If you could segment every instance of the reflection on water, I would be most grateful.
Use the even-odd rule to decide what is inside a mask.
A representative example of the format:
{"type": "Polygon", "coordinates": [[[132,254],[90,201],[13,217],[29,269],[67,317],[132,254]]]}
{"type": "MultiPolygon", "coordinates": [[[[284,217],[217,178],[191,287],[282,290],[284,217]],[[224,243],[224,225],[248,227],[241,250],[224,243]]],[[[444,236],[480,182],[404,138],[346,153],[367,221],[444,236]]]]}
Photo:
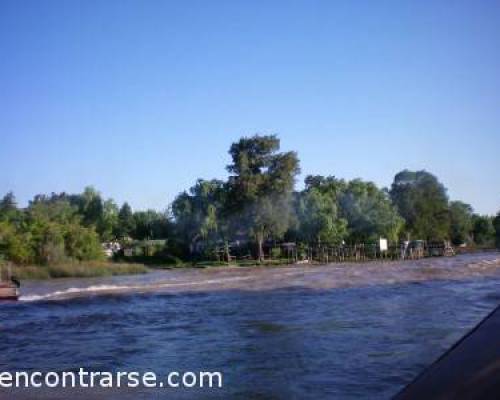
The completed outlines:
{"type": "MultiPolygon", "coordinates": [[[[25,295],[34,300],[2,305],[0,309],[0,370],[73,370],[83,367],[94,370],[153,370],[159,373],[173,371],[223,371],[225,388],[211,391],[160,389],[152,393],[143,389],[103,392],[109,398],[231,398],[249,399],[266,398],[388,398],[487,314],[500,300],[500,276],[498,272],[498,254],[483,255],[430,260],[407,264],[341,266],[205,271],[168,271],[139,277],[50,282],[30,284],[25,295]],[[101,285],[121,287],[115,291],[89,291],[85,288],[101,285]]],[[[22,398],[68,398],[68,392],[28,392],[13,393],[22,398]]],[[[71,393],[74,398],[98,398],[102,391],[71,393]]]]}

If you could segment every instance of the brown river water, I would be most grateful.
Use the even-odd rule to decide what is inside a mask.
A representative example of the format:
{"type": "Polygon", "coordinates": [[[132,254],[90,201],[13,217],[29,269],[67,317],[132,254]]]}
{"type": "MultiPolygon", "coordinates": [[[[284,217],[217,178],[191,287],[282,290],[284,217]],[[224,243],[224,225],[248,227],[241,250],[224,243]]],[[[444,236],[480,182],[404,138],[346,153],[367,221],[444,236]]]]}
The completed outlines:
{"type": "Polygon", "coordinates": [[[223,388],[34,389],[0,388],[0,399],[277,399],[386,399],[394,395],[500,303],[500,253],[493,252],[400,262],[380,262],[245,268],[229,267],[198,269],[159,270],[145,275],[86,279],[66,279],[36,282],[23,282],[21,302],[0,304],[0,371],[76,371],[80,368],[93,371],[154,371],[159,377],[171,371],[220,371],[223,375],[223,388]]]}
{"type": "Polygon", "coordinates": [[[146,275],[113,277],[109,278],[67,279],[27,283],[23,288],[22,301],[47,300],[57,300],[103,294],[126,294],[142,292],[164,292],[169,293],[230,290],[246,290],[255,291],[290,288],[329,289],[373,285],[387,285],[408,282],[418,282],[434,280],[453,280],[470,279],[475,277],[494,276],[500,272],[500,252],[461,255],[454,257],[441,257],[429,258],[413,261],[396,261],[357,263],[337,263],[325,265],[299,265],[275,267],[221,267],[176,269],[155,271],[146,275]]]}

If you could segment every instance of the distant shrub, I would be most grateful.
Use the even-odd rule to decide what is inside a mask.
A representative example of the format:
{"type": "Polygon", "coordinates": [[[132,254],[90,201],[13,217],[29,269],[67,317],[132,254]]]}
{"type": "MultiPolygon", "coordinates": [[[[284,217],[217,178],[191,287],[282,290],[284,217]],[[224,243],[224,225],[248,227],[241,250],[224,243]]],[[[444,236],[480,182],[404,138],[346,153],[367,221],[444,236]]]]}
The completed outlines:
{"type": "Polygon", "coordinates": [[[272,259],[276,259],[281,257],[281,248],[279,247],[273,247],[270,252],[271,257],[272,259]]]}

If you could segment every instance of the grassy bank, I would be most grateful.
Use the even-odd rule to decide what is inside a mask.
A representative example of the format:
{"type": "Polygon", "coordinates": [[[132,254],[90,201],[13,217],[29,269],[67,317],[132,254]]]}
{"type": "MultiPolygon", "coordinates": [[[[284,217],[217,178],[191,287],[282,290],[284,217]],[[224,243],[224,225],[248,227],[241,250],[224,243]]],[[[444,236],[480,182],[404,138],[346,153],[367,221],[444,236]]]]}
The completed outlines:
{"type": "Polygon", "coordinates": [[[61,278],[79,278],[102,277],[120,275],[145,274],[152,269],[193,268],[199,268],[229,266],[249,267],[258,266],[283,265],[288,264],[286,259],[281,260],[277,259],[275,260],[267,260],[261,263],[255,260],[234,260],[229,265],[225,262],[210,261],[165,263],[157,260],[154,264],[149,262],[147,267],[144,263],[138,262],[116,262],[102,261],[80,262],[72,262],[60,264],[43,266],[32,265],[28,266],[12,266],[12,273],[17,279],[24,280],[39,280],[61,278]]]}
{"type": "Polygon", "coordinates": [[[294,264],[291,260],[285,258],[279,259],[267,259],[261,262],[257,260],[250,259],[244,260],[233,260],[229,263],[220,261],[202,261],[194,262],[189,266],[202,268],[205,267],[217,267],[221,266],[242,267],[270,266],[276,266],[294,264]]]}
{"type": "Polygon", "coordinates": [[[14,266],[12,270],[13,275],[21,280],[30,279],[73,278],[101,277],[117,275],[138,274],[148,273],[148,268],[141,264],[131,263],[94,262],[76,263],[69,263],[45,266],[14,266]]]}

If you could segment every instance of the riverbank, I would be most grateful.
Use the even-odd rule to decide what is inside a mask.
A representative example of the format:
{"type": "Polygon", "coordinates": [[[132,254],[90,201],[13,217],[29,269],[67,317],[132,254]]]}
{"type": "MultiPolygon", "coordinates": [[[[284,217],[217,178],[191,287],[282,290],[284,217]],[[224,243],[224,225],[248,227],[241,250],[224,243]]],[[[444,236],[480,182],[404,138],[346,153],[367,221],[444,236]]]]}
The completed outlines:
{"type": "Polygon", "coordinates": [[[77,262],[44,266],[14,266],[12,269],[13,276],[20,280],[40,280],[62,278],[79,278],[106,277],[120,275],[126,275],[145,274],[150,270],[142,264],[128,263],[98,262],[94,261],[92,262],[77,262]]]}
{"type": "MultiPolygon", "coordinates": [[[[409,267],[419,266],[418,270],[414,271],[418,276],[443,272],[443,266],[454,263],[453,259],[460,260],[456,263],[461,265],[464,258],[469,261],[486,258],[488,270],[492,268],[491,262],[500,264],[500,253],[496,251],[483,251],[485,252],[463,253],[454,257],[429,257],[416,260],[376,260],[350,261],[324,264],[319,262],[305,263],[291,263],[284,259],[267,260],[260,263],[254,260],[244,260],[234,261],[230,263],[209,261],[192,263],[173,264],[149,264],[125,262],[96,261],[90,262],[77,262],[47,266],[14,266],[12,270],[14,276],[21,280],[40,280],[64,278],[87,278],[145,274],[157,271],[183,271],[189,274],[189,271],[205,271],[209,273],[221,273],[242,270],[244,275],[250,276],[254,273],[258,275],[261,270],[287,270],[291,272],[301,270],[307,271],[316,268],[340,268],[351,267],[355,274],[358,269],[352,267],[359,266],[366,272],[371,271],[374,279],[383,278],[386,272],[394,269],[397,276],[398,270],[405,271],[409,267]],[[440,265],[438,269],[428,268],[428,266],[440,265]],[[395,268],[390,268],[391,264],[395,268]]],[[[455,267],[455,271],[448,271],[456,275],[461,269],[455,267]]],[[[483,272],[469,269],[469,273],[482,273],[483,272]]],[[[400,280],[396,275],[394,280],[400,280]]]]}

